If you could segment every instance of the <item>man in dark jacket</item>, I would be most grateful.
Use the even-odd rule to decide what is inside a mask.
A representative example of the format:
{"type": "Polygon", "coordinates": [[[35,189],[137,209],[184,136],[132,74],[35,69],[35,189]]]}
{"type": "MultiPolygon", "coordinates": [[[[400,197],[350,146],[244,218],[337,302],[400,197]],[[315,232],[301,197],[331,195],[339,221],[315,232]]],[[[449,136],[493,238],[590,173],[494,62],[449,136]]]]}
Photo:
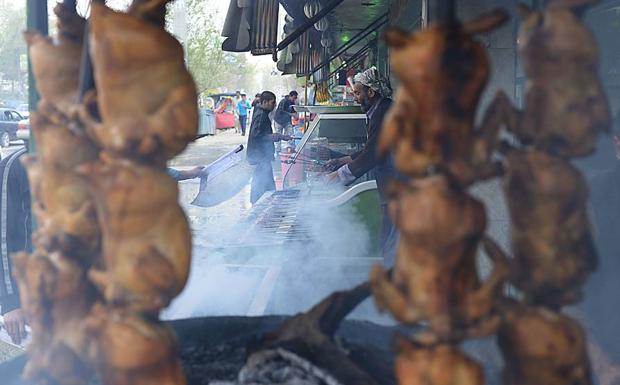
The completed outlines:
{"type": "Polygon", "coordinates": [[[330,160],[327,166],[337,170],[328,175],[328,179],[333,182],[338,181],[346,185],[368,172],[376,180],[381,200],[382,220],[382,225],[380,237],[381,249],[385,265],[390,268],[393,264],[399,238],[397,229],[389,217],[387,211],[388,200],[386,194],[387,182],[396,175],[391,157],[380,158],[377,153],[377,149],[384,118],[391,106],[391,89],[388,81],[380,76],[377,69],[373,67],[357,75],[354,80],[354,100],[360,104],[362,110],[367,116],[367,140],[363,150],[348,156],[330,160]]]}
{"type": "Polygon", "coordinates": [[[274,93],[266,91],[261,94],[260,104],[255,109],[248,136],[247,151],[247,159],[250,164],[255,165],[251,188],[251,203],[255,203],[265,192],[275,190],[275,183],[273,174],[272,161],[274,160],[275,142],[283,140],[291,140],[290,136],[279,133],[273,133],[271,121],[268,114],[275,108],[276,98],[274,93]]]}
{"type": "Polygon", "coordinates": [[[31,234],[30,191],[26,172],[20,161],[21,157],[26,153],[26,149],[21,149],[0,161],[0,256],[2,262],[0,269],[0,304],[6,330],[14,342],[19,344],[26,336],[25,329],[26,319],[21,309],[18,289],[12,273],[11,254],[22,251],[31,251],[31,234]]]}
{"type": "MultiPolygon", "coordinates": [[[[274,119],[275,123],[276,132],[286,136],[292,136],[293,132],[292,117],[297,115],[293,108],[296,103],[299,94],[293,90],[285,97],[280,102],[276,110],[274,119]]],[[[278,151],[280,151],[281,145],[278,140],[277,147],[278,151]]],[[[288,143],[289,147],[292,147],[293,143],[288,143]]]]}

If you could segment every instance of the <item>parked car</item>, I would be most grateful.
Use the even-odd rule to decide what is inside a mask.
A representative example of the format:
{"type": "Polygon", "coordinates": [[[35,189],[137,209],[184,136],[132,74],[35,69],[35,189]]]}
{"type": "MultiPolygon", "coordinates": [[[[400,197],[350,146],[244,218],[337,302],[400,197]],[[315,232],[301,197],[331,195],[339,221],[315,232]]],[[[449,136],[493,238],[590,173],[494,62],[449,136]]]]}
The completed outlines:
{"type": "Polygon", "coordinates": [[[29,140],[30,140],[30,123],[29,118],[26,118],[18,122],[16,135],[18,139],[22,140],[25,142],[29,140]]]}
{"type": "Polygon", "coordinates": [[[0,108],[0,147],[8,147],[12,141],[18,140],[17,133],[19,123],[24,120],[24,117],[15,110],[8,109],[4,108],[0,108]]]}
{"type": "Polygon", "coordinates": [[[29,104],[27,103],[23,103],[19,105],[17,109],[18,113],[24,117],[25,119],[29,118],[29,104]]]}

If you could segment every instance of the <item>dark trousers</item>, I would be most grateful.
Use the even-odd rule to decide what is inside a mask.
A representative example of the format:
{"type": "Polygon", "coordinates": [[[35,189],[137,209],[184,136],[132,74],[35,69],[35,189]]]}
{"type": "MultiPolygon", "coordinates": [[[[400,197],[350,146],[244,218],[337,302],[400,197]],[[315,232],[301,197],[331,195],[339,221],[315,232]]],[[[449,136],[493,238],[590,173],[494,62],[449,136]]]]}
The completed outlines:
{"type": "Polygon", "coordinates": [[[251,187],[251,194],[250,196],[252,205],[253,204],[258,201],[263,194],[268,191],[275,191],[275,180],[274,180],[272,164],[270,160],[266,160],[258,163],[255,168],[253,175],[251,187]]]}
{"type": "Polygon", "coordinates": [[[240,126],[242,134],[243,135],[245,135],[247,123],[247,114],[246,116],[240,115],[239,118],[240,126]]]}
{"type": "Polygon", "coordinates": [[[380,249],[384,262],[384,267],[388,269],[394,266],[397,251],[400,238],[400,234],[398,228],[389,215],[387,204],[381,204],[381,212],[382,220],[379,240],[380,244],[380,249]]]}

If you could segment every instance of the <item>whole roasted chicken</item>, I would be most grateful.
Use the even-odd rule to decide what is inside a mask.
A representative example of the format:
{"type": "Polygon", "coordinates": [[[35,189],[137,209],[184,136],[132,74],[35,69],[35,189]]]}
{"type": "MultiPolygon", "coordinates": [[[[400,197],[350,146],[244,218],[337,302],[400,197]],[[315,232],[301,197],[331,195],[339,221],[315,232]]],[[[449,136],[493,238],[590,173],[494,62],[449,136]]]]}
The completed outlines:
{"type": "Polygon", "coordinates": [[[96,298],[96,292],[87,279],[84,267],[75,261],[57,252],[46,254],[36,251],[32,255],[25,253],[16,254],[13,258],[15,273],[19,285],[22,307],[34,332],[33,339],[28,349],[30,359],[24,373],[27,379],[43,384],[57,384],[78,385],[86,383],[92,374],[89,364],[85,359],[86,348],[82,324],[83,319],[88,315],[92,303],[96,298]]]}
{"type": "Polygon", "coordinates": [[[417,346],[406,340],[400,339],[397,347],[396,370],[400,385],[484,385],[484,375],[481,366],[456,348],[450,345],[439,345],[431,347],[423,347],[417,346]]]}
{"type": "Polygon", "coordinates": [[[526,299],[534,303],[555,307],[575,303],[581,299],[581,287],[597,265],[597,256],[589,224],[586,205],[588,193],[584,179],[574,167],[560,158],[536,150],[528,151],[515,151],[508,153],[504,188],[512,222],[512,243],[514,255],[513,282],[526,293],[526,299]]]}
{"type": "Polygon", "coordinates": [[[191,244],[191,235],[186,216],[178,203],[178,190],[176,182],[163,170],[139,164],[130,160],[120,159],[105,159],[83,166],[80,170],[90,183],[96,204],[103,245],[102,256],[105,270],[91,270],[90,277],[101,290],[108,304],[139,312],[156,313],[169,304],[170,300],[180,293],[186,282],[189,271],[191,244]]]}
{"type": "Polygon", "coordinates": [[[91,55],[95,64],[94,71],[97,88],[97,104],[101,120],[84,108],[81,115],[87,122],[88,131],[98,144],[108,152],[127,158],[146,159],[163,167],[165,162],[181,152],[196,135],[198,118],[195,85],[185,66],[183,51],[179,42],[162,28],[137,16],[113,11],[102,4],[93,1],[91,17],[91,55]]]}
{"type": "Polygon", "coordinates": [[[572,384],[579,385],[591,385],[591,377],[589,361],[586,350],[586,344],[584,332],[577,322],[567,317],[544,308],[529,308],[517,306],[508,312],[504,322],[498,333],[498,343],[504,357],[505,367],[503,372],[504,384],[509,385],[529,385],[533,384],[556,385],[572,384]]]}
{"type": "Polygon", "coordinates": [[[177,356],[176,340],[172,331],[162,323],[147,319],[142,316],[98,305],[92,312],[85,322],[85,327],[89,340],[89,357],[96,366],[104,384],[125,385],[182,385],[186,382],[177,356]]]}
{"type": "Polygon", "coordinates": [[[391,30],[385,35],[391,50],[391,61],[392,69],[402,82],[393,106],[384,123],[379,149],[383,153],[393,149],[396,164],[400,171],[411,176],[424,175],[431,166],[447,169],[466,182],[470,182],[478,175],[493,174],[495,169],[488,161],[494,145],[497,130],[492,124],[476,130],[474,120],[479,100],[489,76],[489,60],[483,47],[473,38],[472,34],[489,31],[502,24],[508,18],[504,11],[495,11],[469,23],[461,24],[456,21],[440,23],[418,31],[408,36],[402,32],[391,30]]]}
{"type": "Polygon", "coordinates": [[[598,74],[599,58],[598,46],[592,33],[580,20],[576,14],[599,0],[557,0],[550,3],[543,12],[533,11],[522,5],[518,8],[522,21],[518,39],[518,47],[527,79],[524,110],[520,111],[513,108],[508,99],[501,93],[489,109],[493,126],[503,124],[525,144],[532,145],[537,149],[565,158],[587,155],[594,150],[600,132],[609,130],[611,120],[610,109],[598,74]]]}
{"type": "Polygon", "coordinates": [[[32,113],[31,122],[37,149],[37,156],[26,160],[33,193],[33,206],[39,222],[39,229],[35,235],[38,245],[48,250],[60,250],[68,255],[83,258],[96,254],[99,244],[99,234],[96,222],[94,207],[91,201],[86,182],[75,174],[75,168],[81,164],[97,159],[99,151],[81,129],[75,117],[78,108],[77,99],[83,35],[85,22],[74,10],[59,2],[54,9],[58,19],[58,35],[52,39],[36,33],[26,33],[36,83],[41,99],[37,111],[32,113]]]}
{"type": "Polygon", "coordinates": [[[67,114],[74,109],[77,101],[80,66],[82,50],[82,40],[86,21],[76,13],[74,9],[70,9],[62,3],[58,3],[53,10],[58,18],[58,34],[53,38],[44,36],[36,32],[27,32],[25,35],[28,46],[34,76],[37,81],[37,89],[43,101],[52,104],[63,113],[67,114]]]}
{"type": "Polygon", "coordinates": [[[379,308],[389,310],[399,321],[410,324],[425,320],[434,334],[441,339],[449,340],[462,338],[465,330],[477,326],[491,317],[496,296],[501,294],[502,283],[509,276],[507,263],[494,249],[490,256],[495,259],[495,268],[488,280],[481,284],[478,278],[475,261],[477,249],[486,227],[485,211],[482,204],[465,193],[446,177],[439,175],[415,180],[408,185],[402,186],[390,204],[391,215],[401,231],[401,239],[392,278],[388,278],[381,267],[375,266],[371,272],[371,279],[375,300],[379,308]]]}

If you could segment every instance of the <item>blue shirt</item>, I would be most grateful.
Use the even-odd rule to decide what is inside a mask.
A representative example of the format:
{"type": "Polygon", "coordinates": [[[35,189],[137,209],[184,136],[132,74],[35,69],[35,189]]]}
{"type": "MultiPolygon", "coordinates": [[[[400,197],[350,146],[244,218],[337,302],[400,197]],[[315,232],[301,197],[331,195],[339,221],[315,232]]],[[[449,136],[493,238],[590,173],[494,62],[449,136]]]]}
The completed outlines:
{"type": "Polygon", "coordinates": [[[238,106],[239,116],[247,116],[248,112],[248,111],[251,107],[250,103],[246,100],[242,100],[238,102],[238,106]]]}

